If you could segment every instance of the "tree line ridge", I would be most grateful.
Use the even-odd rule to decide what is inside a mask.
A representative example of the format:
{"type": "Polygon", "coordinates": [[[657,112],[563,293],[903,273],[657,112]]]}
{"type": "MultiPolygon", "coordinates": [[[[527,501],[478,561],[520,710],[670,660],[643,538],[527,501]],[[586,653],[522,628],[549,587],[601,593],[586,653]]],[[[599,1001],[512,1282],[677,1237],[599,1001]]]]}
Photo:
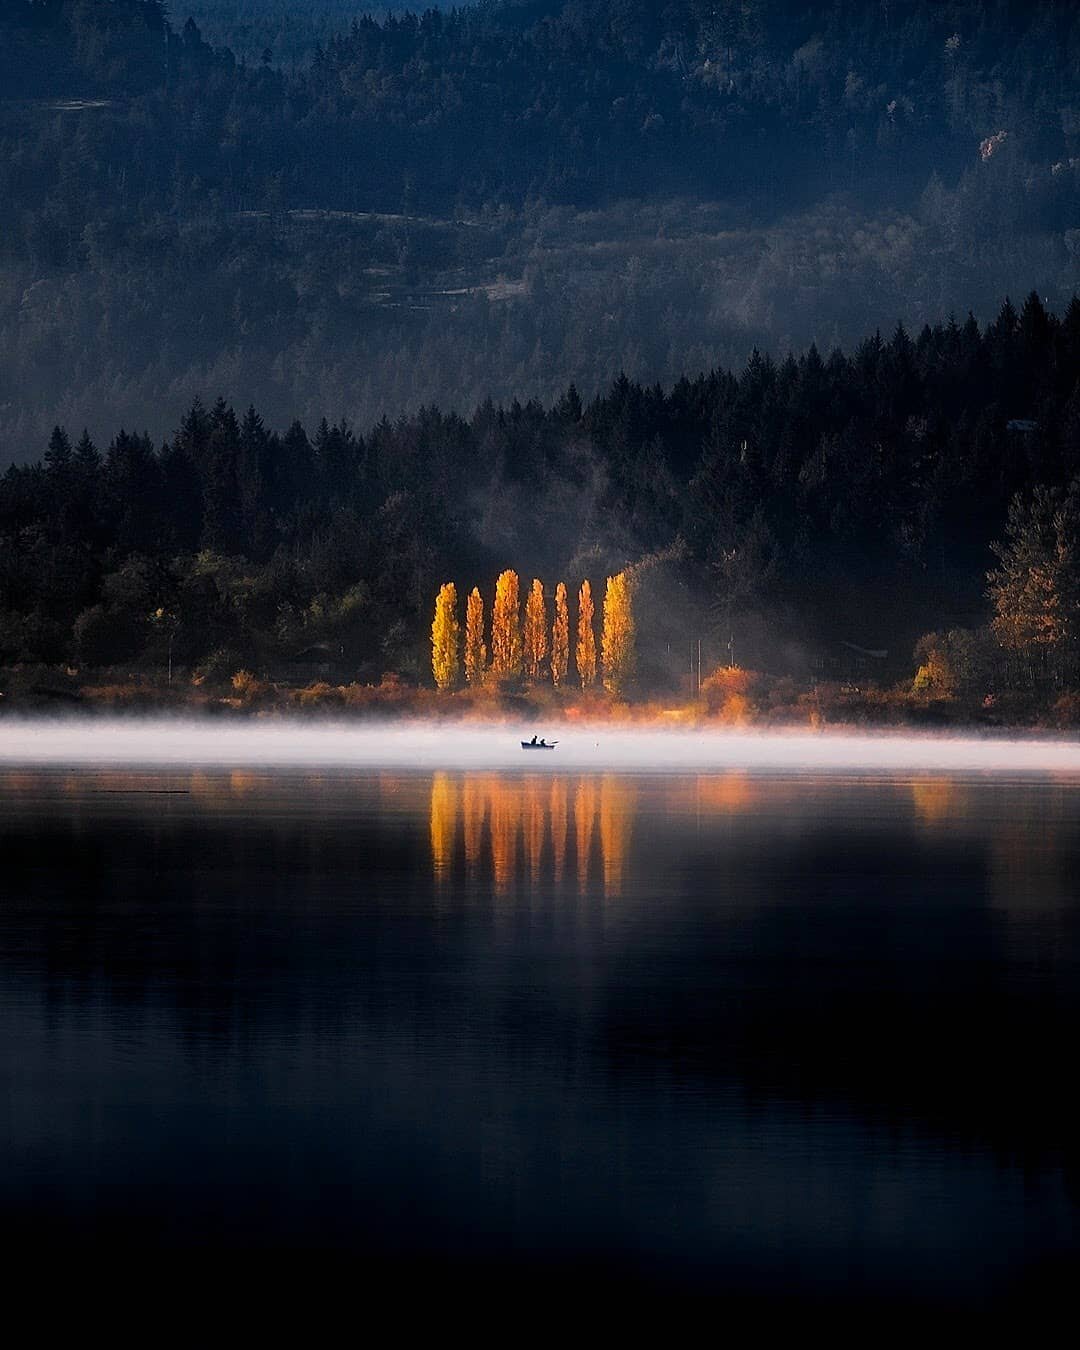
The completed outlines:
{"type": "Polygon", "coordinates": [[[568,578],[633,575],[637,691],[685,690],[688,649],[701,642],[706,667],[723,661],[808,681],[845,671],[859,651],[891,653],[878,678],[912,680],[909,653],[926,633],[941,634],[936,657],[919,656],[927,688],[965,687],[973,697],[1013,687],[1065,690],[1076,685],[1079,651],[1074,595],[1075,481],[1080,470],[1080,302],[1055,315],[1032,294],[1019,309],[1007,302],[985,329],[971,319],[868,337],[850,353],[807,351],[780,361],[756,352],[741,371],[718,368],[663,389],[622,378],[588,403],[572,387],[553,403],[482,404],[469,418],[432,408],[358,432],[345,422],[274,431],[252,407],[241,417],[226,403],[194,404],[166,442],[121,430],[101,453],[89,437],[56,429],[40,462],[10,468],[0,481],[0,665],[27,669],[177,670],[210,681],[247,669],[262,678],[377,681],[388,672],[413,685],[431,678],[430,601],[446,577],[517,575],[568,578]],[[985,633],[977,642],[945,637],[985,633]]]}

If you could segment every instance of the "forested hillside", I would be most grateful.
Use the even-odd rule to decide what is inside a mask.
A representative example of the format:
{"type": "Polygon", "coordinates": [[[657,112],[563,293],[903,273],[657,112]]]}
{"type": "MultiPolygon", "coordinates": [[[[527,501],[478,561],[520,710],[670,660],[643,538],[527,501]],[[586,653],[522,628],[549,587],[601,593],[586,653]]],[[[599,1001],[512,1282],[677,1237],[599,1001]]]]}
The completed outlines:
{"type": "Polygon", "coordinates": [[[1074,5],[1052,0],[1040,4],[746,0],[730,4],[596,0],[494,5],[347,24],[304,65],[246,60],[208,42],[179,6],[148,0],[14,0],[0,10],[0,462],[28,458],[58,420],[107,438],[119,422],[163,436],[195,396],[255,402],[272,422],[346,415],[361,425],[431,402],[466,413],[485,397],[553,399],[573,381],[588,398],[622,372],[646,382],[743,361],[755,344],[776,351],[856,343],[868,327],[918,326],[972,310],[990,320],[1004,292],[1038,294],[1062,308],[1080,281],[1080,30],[1074,5]]]}
{"type": "Polygon", "coordinates": [[[429,0],[423,4],[401,0],[373,0],[372,4],[357,0],[176,0],[168,7],[177,26],[192,17],[211,45],[228,47],[239,60],[261,65],[264,61],[293,70],[308,63],[317,50],[362,15],[382,18],[394,12],[462,8],[446,0],[429,0]]]}
{"type": "Polygon", "coordinates": [[[577,586],[630,568],[634,576],[641,690],[678,690],[689,640],[703,639],[708,661],[731,656],[763,670],[807,676],[818,658],[842,644],[892,653],[878,675],[911,677],[911,653],[920,632],[995,623],[995,639],[951,636],[925,646],[926,680],[963,664],[980,694],[1007,679],[1075,684],[1078,662],[1080,462],[1080,300],[1056,318],[1032,295],[1019,312],[1008,302],[984,331],[973,320],[868,337],[849,354],[808,352],[778,361],[756,352],[739,374],[720,369],[664,390],[623,379],[585,405],[572,387],[553,404],[484,405],[469,419],[431,409],[359,434],[343,423],[273,430],[254,409],[194,405],[161,449],[145,436],[120,431],[101,451],[75,428],[54,431],[42,463],[10,469],[0,483],[0,662],[162,668],[168,652],[185,670],[219,677],[243,669],[287,675],[305,651],[341,680],[373,680],[388,672],[428,679],[430,607],[443,581],[489,591],[504,567],[577,586]]]}

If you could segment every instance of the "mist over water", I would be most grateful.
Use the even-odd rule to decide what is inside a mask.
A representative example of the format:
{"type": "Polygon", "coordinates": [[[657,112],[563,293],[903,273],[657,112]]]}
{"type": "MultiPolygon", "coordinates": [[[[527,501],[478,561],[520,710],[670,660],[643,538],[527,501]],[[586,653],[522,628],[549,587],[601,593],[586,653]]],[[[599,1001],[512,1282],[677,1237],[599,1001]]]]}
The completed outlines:
{"type": "Polygon", "coordinates": [[[0,722],[0,765],[39,765],[285,768],[505,769],[645,772],[724,771],[883,774],[926,773],[1080,775],[1080,741],[1055,737],[977,736],[801,730],[757,731],[643,728],[632,724],[552,725],[406,723],[364,724],[342,721],[277,721],[222,723],[204,720],[123,718],[96,720],[13,718],[0,722]],[[523,751],[520,744],[535,734],[557,744],[554,750],[523,751]]]}

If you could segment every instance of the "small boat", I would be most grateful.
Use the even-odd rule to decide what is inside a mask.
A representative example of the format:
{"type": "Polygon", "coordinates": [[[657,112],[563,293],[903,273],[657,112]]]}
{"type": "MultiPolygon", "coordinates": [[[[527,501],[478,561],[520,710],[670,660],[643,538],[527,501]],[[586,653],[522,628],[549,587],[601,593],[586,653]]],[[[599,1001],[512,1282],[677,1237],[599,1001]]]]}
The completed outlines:
{"type": "Polygon", "coordinates": [[[523,741],[520,743],[523,750],[548,750],[553,749],[558,742],[557,741],[547,742],[546,740],[534,741],[523,741]]]}

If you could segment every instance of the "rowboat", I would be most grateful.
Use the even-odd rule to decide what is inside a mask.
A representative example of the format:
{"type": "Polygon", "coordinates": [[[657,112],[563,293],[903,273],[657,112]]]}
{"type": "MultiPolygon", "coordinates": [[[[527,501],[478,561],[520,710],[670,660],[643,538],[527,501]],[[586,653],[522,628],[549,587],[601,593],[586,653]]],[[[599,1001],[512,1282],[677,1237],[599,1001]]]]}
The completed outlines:
{"type": "Polygon", "coordinates": [[[523,741],[520,743],[523,750],[552,750],[558,742],[556,741],[549,742],[543,741],[538,742],[530,741],[523,741]]]}

